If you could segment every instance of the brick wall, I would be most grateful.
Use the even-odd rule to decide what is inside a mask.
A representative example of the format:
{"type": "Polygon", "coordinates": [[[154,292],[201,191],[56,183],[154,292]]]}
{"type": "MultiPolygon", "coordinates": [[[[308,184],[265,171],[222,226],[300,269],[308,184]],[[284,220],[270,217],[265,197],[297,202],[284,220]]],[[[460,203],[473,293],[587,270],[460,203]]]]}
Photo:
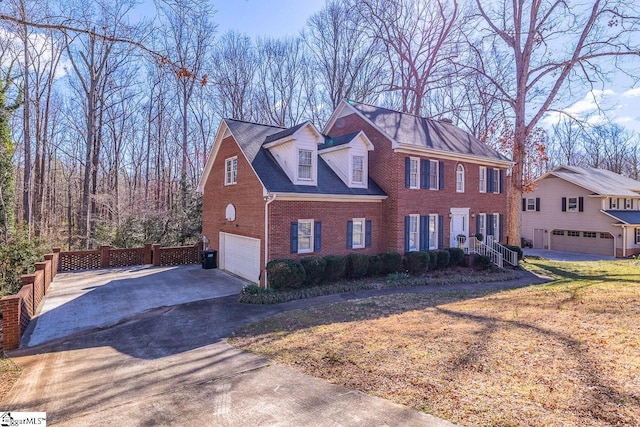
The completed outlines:
{"type": "MultiPolygon", "coordinates": [[[[500,194],[486,193],[479,193],[479,167],[484,164],[453,160],[441,157],[411,155],[415,157],[437,160],[444,163],[444,190],[414,189],[405,189],[405,158],[408,154],[394,153],[390,140],[355,113],[336,120],[329,132],[329,136],[338,136],[362,129],[375,147],[374,151],[369,152],[369,174],[389,196],[383,203],[383,220],[385,224],[383,235],[384,251],[393,251],[404,252],[404,216],[412,214],[436,214],[444,216],[444,244],[448,247],[450,228],[448,216],[451,208],[470,208],[470,214],[492,213],[507,214],[507,197],[506,190],[508,185],[505,172],[504,192],[500,194]],[[458,164],[462,164],[465,171],[465,193],[456,193],[456,169],[458,164]]],[[[475,218],[469,218],[470,235],[476,232],[475,218]]],[[[507,229],[505,224],[503,229],[505,234],[507,229]]]]}
{"type": "MultiPolygon", "coordinates": [[[[264,209],[263,188],[262,184],[232,136],[222,139],[222,141],[210,173],[204,187],[203,198],[202,227],[203,233],[210,241],[209,246],[214,249],[219,250],[219,233],[224,232],[264,240],[264,209]],[[237,156],[237,183],[233,185],[224,185],[225,159],[237,156]],[[227,222],[225,215],[227,204],[233,204],[236,211],[236,220],[227,222]]],[[[264,250],[261,249],[261,266],[264,265],[264,250]]]]}
{"type": "Polygon", "coordinates": [[[288,258],[299,259],[305,256],[344,255],[354,252],[369,254],[380,254],[384,249],[382,235],[385,225],[382,221],[382,202],[366,202],[280,201],[276,199],[269,207],[269,259],[282,258],[288,258]],[[301,219],[311,219],[322,222],[322,243],[320,252],[300,254],[292,254],[290,250],[291,233],[290,228],[291,222],[301,219]],[[356,218],[364,218],[372,221],[372,231],[371,247],[358,249],[347,249],[347,221],[356,218]]]}

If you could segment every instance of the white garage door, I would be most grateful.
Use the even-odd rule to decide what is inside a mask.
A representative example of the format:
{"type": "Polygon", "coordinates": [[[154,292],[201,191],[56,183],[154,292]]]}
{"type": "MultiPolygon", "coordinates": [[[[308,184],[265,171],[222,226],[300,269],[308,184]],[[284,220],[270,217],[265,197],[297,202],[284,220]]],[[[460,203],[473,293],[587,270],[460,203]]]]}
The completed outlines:
{"type": "Polygon", "coordinates": [[[220,268],[254,283],[259,283],[260,270],[260,239],[251,238],[243,236],[225,233],[220,233],[220,257],[219,255],[220,268]]]}
{"type": "Polygon", "coordinates": [[[568,230],[553,230],[551,237],[551,249],[554,250],[594,254],[609,256],[614,256],[614,241],[613,236],[609,233],[603,232],[568,230]]]}

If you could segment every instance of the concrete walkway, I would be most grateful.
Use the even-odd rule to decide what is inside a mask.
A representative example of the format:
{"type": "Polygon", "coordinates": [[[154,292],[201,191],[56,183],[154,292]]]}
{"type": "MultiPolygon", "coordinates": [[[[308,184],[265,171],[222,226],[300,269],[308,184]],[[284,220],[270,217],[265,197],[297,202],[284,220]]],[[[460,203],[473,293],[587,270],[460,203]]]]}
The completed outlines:
{"type": "MultiPolygon", "coordinates": [[[[0,406],[0,410],[47,412],[48,424],[76,426],[122,425],[313,426],[393,426],[397,425],[448,426],[453,424],[427,414],[312,377],[229,346],[225,340],[239,327],[288,310],[382,294],[438,291],[433,287],[426,287],[356,292],[268,306],[238,304],[236,295],[223,296],[227,285],[237,290],[239,282],[224,273],[192,266],[169,269],[121,269],[98,272],[94,283],[85,273],[72,274],[52,284],[51,298],[59,300],[38,318],[27,347],[8,354],[24,369],[19,380],[0,406]],[[56,322],[85,308],[88,315],[64,336],[46,332],[56,322]],[[209,299],[196,299],[207,295],[192,289],[189,296],[176,297],[176,288],[188,289],[195,284],[208,290],[209,299]],[[105,301],[114,297],[136,302],[131,304],[105,301]],[[102,320],[94,313],[102,311],[115,311],[102,320]],[[142,299],[155,308],[143,311],[142,299]],[[94,328],[86,329],[91,319],[98,319],[94,328]],[[175,298],[192,298],[189,302],[177,303],[175,298]],[[113,273],[118,279],[106,280],[113,273]],[[37,338],[41,343],[31,347],[37,338]],[[80,285],[86,278],[90,283],[80,285]]],[[[514,288],[541,281],[532,275],[519,280],[492,284],[448,286],[447,289],[514,288]]]]}
{"type": "Polygon", "coordinates": [[[579,253],[549,250],[527,248],[523,248],[523,254],[526,256],[535,256],[551,260],[560,261],[589,261],[612,260],[616,260],[616,258],[612,256],[608,256],[598,255],[579,253]]]}

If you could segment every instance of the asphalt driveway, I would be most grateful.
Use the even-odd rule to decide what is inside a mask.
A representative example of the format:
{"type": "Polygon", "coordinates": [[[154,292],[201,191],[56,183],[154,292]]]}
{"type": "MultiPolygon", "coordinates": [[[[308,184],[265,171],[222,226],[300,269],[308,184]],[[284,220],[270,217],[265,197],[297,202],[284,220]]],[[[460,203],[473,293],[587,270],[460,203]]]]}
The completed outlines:
{"type": "MultiPolygon", "coordinates": [[[[269,360],[240,351],[228,345],[226,339],[238,327],[284,311],[393,291],[387,290],[337,295],[270,306],[239,305],[236,295],[244,283],[218,270],[202,270],[199,265],[168,268],[127,268],[58,275],[52,285],[41,313],[26,333],[23,348],[8,353],[23,370],[22,375],[0,406],[1,411],[45,411],[49,425],[89,426],[104,425],[139,425],[296,426],[300,425],[331,426],[403,425],[448,426],[453,424],[391,402],[305,375],[287,367],[273,364],[269,360]]],[[[530,283],[529,278],[498,286],[515,287],[530,283]]]]}

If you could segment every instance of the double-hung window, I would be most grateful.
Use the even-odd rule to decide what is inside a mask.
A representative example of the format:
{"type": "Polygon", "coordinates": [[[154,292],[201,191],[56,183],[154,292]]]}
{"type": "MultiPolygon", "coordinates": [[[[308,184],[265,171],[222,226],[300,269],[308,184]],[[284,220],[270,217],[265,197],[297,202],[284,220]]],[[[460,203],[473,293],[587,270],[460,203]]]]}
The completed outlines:
{"type": "Polygon", "coordinates": [[[465,191],[464,187],[465,173],[463,165],[459,164],[457,167],[456,172],[456,191],[459,192],[463,192],[465,191]]]}
{"type": "Polygon", "coordinates": [[[432,250],[437,249],[437,226],[438,216],[434,214],[429,215],[428,226],[429,228],[428,233],[429,249],[432,250]]]}
{"type": "Polygon", "coordinates": [[[420,159],[411,157],[409,161],[409,188],[416,189],[420,187],[420,159]]]}
{"type": "Polygon", "coordinates": [[[635,244],[640,244],[640,228],[635,228],[635,240],[634,238],[635,244]]]}
{"type": "Polygon", "coordinates": [[[479,192],[482,193],[486,193],[487,191],[487,168],[483,166],[479,166],[479,192]]]}
{"type": "Polygon", "coordinates": [[[359,218],[357,219],[353,219],[352,226],[352,248],[365,248],[365,218],[359,218]]]}
{"type": "Polygon", "coordinates": [[[419,248],[419,225],[420,215],[409,215],[409,236],[408,251],[417,251],[419,248]]]}
{"type": "Polygon", "coordinates": [[[436,190],[439,188],[439,162],[436,160],[429,160],[429,189],[436,190]]]}
{"type": "Polygon", "coordinates": [[[578,198],[576,197],[571,197],[567,199],[568,202],[567,207],[567,211],[572,212],[576,212],[578,209],[578,198]]]}
{"type": "Polygon", "coordinates": [[[625,209],[628,210],[632,209],[632,199],[625,199],[625,209]]]}
{"type": "Polygon", "coordinates": [[[477,233],[481,233],[483,237],[486,237],[487,233],[486,222],[486,214],[482,213],[478,214],[477,223],[477,233]]]}
{"type": "Polygon", "coordinates": [[[225,160],[225,185],[232,185],[237,183],[237,157],[233,157],[225,160]]]}
{"type": "Polygon", "coordinates": [[[536,206],[535,199],[533,198],[528,198],[527,201],[526,210],[529,211],[535,211],[536,206]]]}
{"type": "Polygon", "coordinates": [[[298,220],[298,253],[308,253],[313,252],[314,244],[313,240],[314,238],[313,233],[314,225],[313,227],[314,221],[312,220],[298,220]]]}
{"type": "Polygon", "coordinates": [[[493,169],[493,192],[496,193],[500,193],[500,170],[498,169],[493,169]]]}
{"type": "Polygon", "coordinates": [[[364,156],[352,156],[352,182],[355,183],[360,184],[364,183],[364,156]]]}
{"type": "Polygon", "coordinates": [[[312,150],[298,150],[298,180],[312,180],[312,150]]]}

